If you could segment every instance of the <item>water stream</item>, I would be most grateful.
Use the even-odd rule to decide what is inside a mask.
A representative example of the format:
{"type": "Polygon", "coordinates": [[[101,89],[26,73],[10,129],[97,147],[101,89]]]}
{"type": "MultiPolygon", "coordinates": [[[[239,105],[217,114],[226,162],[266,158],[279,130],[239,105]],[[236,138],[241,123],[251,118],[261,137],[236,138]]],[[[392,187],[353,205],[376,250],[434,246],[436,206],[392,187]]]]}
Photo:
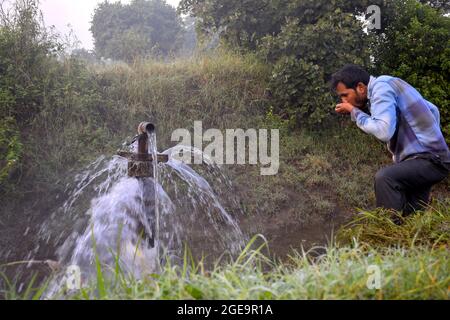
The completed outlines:
{"type": "MultiPolygon", "coordinates": [[[[238,254],[246,242],[246,238],[240,229],[238,221],[239,208],[235,200],[231,195],[231,182],[224,176],[219,167],[214,164],[204,155],[203,165],[194,168],[175,159],[180,150],[180,146],[164,151],[170,157],[167,163],[153,162],[153,178],[132,178],[127,176],[127,159],[116,156],[111,158],[101,157],[87,167],[85,171],[75,177],[75,182],[67,187],[69,197],[62,207],[52,213],[51,217],[40,228],[39,236],[47,244],[62,243],[57,250],[58,259],[63,266],[76,266],[81,269],[83,282],[90,279],[96,274],[96,264],[100,263],[104,272],[114,272],[116,267],[138,279],[147,274],[158,272],[160,264],[169,259],[172,264],[182,261],[185,245],[198,257],[205,255],[216,258],[225,253],[238,254]]],[[[149,136],[149,153],[153,155],[153,159],[157,159],[156,138],[154,134],[149,136]]],[[[135,151],[137,145],[131,145],[130,150],[135,151]]],[[[192,149],[192,153],[202,153],[198,150],[192,149]]]]}

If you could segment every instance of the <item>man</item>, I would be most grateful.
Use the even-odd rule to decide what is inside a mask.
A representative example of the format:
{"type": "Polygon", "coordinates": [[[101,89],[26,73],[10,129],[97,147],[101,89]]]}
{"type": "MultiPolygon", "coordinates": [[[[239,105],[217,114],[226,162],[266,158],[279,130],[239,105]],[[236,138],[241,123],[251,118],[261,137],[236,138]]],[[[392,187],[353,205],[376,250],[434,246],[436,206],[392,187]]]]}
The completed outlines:
{"type": "Polygon", "coordinates": [[[404,217],[417,210],[423,209],[429,202],[431,187],[448,176],[450,165],[450,152],[440,128],[440,121],[438,108],[430,102],[424,99],[416,89],[401,79],[389,76],[381,76],[377,78],[371,76],[363,69],[355,65],[346,65],[332,76],[331,85],[337,93],[342,102],[336,106],[336,112],[343,114],[350,114],[352,120],[356,122],[357,126],[365,132],[388,144],[388,149],[392,153],[394,164],[378,171],[375,177],[376,206],[403,212],[404,217]],[[363,111],[370,100],[370,115],[363,111]]]}

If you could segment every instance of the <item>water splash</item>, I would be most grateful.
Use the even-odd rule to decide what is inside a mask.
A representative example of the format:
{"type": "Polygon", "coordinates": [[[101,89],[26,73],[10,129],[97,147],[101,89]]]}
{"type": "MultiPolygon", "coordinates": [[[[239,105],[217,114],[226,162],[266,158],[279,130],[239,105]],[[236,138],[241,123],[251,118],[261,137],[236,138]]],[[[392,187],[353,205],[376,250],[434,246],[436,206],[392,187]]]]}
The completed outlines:
{"type": "MultiPolygon", "coordinates": [[[[158,156],[157,147],[156,134],[157,133],[153,132],[148,135],[148,153],[152,155],[153,163],[152,161],[153,167],[153,182],[154,190],[158,190],[159,184],[158,156]]],[[[155,220],[153,223],[155,227],[155,231],[154,235],[156,240],[156,244],[155,248],[156,252],[156,261],[159,265],[160,259],[160,217],[158,197],[159,193],[157,192],[153,192],[154,202],[154,214],[155,220]]]]}
{"type": "MultiPolygon", "coordinates": [[[[174,198],[178,207],[183,207],[187,211],[193,213],[189,216],[179,215],[178,218],[185,226],[190,225],[192,230],[185,228],[182,230],[184,237],[192,239],[194,234],[198,233],[195,224],[212,226],[212,229],[200,233],[201,235],[210,237],[214,239],[208,247],[212,252],[216,252],[228,247],[231,253],[238,253],[243,244],[243,239],[245,238],[240,229],[236,218],[231,215],[224,207],[209,182],[190,167],[182,162],[175,159],[174,156],[179,153],[181,147],[176,147],[166,151],[170,159],[166,167],[162,170],[165,178],[171,181],[179,181],[177,187],[174,191],[174,198]],[[183,232],[187,230],[190,234],[183,232]],[[183,188],[185,183],[187,188],[183,188]],[[194,225],[188,223],[192,221],[194,225]]],[[[219,167],[214,164],[209,158],[202,154],[204,166],[209,166],[212,171],[220,171],[219,167]]],[[[197,154],[202,152],[198,149],[192,148],[192,153],[197,154]]]]}
{"type": "MultiPolygon", "coordinates": [[[[82,173],[76,176],[74,185],[68,187],[70,197],[59,210],[52,214],[52,219],[43,224],[40,235],[47,241],[60,241],[66,235],[64,242],[57,251],[60,261],[65,265],[75,265],[81,268],[84,280],[90,278],[96,273],[96,258],[107,272],[113,272],[117,265],[125,272],[139,279],[145,274],[156,272],[161,261],[160,252],[173,263],[180,261],[186,244],[197,258],[205,254],[215,258],[225,253],[238,254],[246,242],[246,238],[240,229],[237,219],[239,211],[229,189],[227,193],[222,190],[231,188],[231,183],[211,160],[202,154],[204,160],[202,176],[191,167],[173,158],[180,151],[178,146],[164,152],[170,159],[168,163],[153,163],[154,178],[127,178],[127,160],[117,157],[108,160],[104,157],[99,158],[82,173]],[[57,227],[65,229],[53,240],[51,229],[57,227]]],[[[153,154],[153,159],[157,159],[156,140],[155,135],[149,135],[149,153],[153,154]]],[[[201,153],[201,150],[192,149],[192,153],[201,153]]],[[[131,146],[132,151],[136,150],[136,146],[131,146]]]]}
{"type": "MultiPolygon", "coordinates": [[[[154,184],[151,178],[146,179],[122,178],[107,194],[94,200],[91,209],[91,222],[83,235],[77,238],[69,265],[76,265],[89,274],[95,270],[95,262],[97,257],[103,267],[114,268],[117,261],[122,271],[129,273],[138,278],[144,273],[151,273],[156,270],[157,254],[155,242],[159,240],[155,236],[155,219],[154,184]]],[[[170,207],[170,200],[160,187],[156,192],[170,207]]]]}

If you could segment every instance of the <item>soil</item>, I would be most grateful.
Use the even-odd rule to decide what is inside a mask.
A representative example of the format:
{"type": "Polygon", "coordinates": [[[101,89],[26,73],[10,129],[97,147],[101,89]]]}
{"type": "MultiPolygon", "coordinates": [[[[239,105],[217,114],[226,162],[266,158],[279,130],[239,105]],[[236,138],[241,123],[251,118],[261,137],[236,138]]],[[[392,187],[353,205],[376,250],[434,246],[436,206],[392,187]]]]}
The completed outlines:
{"type": "Polygon", "coordinates": [[[268,243],[269,253],[272,257],[285,260],[295,251],[301,252],[302,249],[306,251],[314,247],[321,247],[329,245],[338,229],[351,219],[350,211],[337,208],[333,215],[322,219],[319,221],[313,221],[309,223],[303,223],[298,221],[289,210],[282,210],[275,215],[265,216],[257,215],[240,219],[240,226],[244,233],[251,235],[260,234],[264,236],[268,243]]]}

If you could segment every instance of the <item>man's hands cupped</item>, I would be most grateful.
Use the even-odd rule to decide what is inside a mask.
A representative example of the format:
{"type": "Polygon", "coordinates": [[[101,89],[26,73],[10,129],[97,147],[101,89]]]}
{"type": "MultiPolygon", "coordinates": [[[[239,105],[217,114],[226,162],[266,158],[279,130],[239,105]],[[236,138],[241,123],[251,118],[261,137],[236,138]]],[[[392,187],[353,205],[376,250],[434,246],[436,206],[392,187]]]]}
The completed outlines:
{"type": "Polygon", "coordinates": [[[336,106],[335,111],[338,113],[342,114],[346,114],[351,113],[354,107],[352,104],[348,103],[341,103],[337,105],[336,106]]]}

